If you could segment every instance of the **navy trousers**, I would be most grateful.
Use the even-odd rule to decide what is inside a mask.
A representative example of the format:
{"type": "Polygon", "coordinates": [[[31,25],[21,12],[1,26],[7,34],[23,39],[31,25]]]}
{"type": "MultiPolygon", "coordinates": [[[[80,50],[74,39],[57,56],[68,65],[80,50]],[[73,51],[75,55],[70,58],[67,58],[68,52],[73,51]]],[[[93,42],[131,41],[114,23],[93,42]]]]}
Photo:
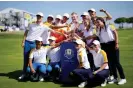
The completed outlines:
{"type": "Polygon", "coordinates": [[[87,69],[82,68],[78,69],[75,69],[73,72],[74,77],[75,75],[74,79],[79,82],[82,82],[87,81],[87,80],[92,78],[92,76],[93,78],[92,71],[91,69],[87,69]]]}
{"type": "Polygon", "coordinates": [[[108,79],[109,74],[109,70],[107,69],[105,69],[101,71],[94,75],[95,78],[96,76],[96,79],[94,80],[99,81],[97,80],[104,81],[107,77],[108,79]]]}
{"type": "Polygon", "coordinates": [[[118,78],[117,71],[117,69],[120,75],[120,78],[123,79],[125,78],[124,72],[122,67],[120,63],[119,54],[119,49],[115,49],[115,41],[112,41],[107,43],[102,43],[101,46],[103,50],[107,53],[108,61],[110,73],[110,75],[113,75],[115,77],[113,78],[118,78]]]}

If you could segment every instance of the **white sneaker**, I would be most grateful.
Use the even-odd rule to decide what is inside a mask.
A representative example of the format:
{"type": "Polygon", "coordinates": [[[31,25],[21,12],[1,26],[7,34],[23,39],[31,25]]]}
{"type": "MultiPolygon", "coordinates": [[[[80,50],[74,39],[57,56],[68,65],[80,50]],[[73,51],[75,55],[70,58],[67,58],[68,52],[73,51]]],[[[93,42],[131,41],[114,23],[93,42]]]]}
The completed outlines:
{"type": "Polygon", "coordinates": [[[126,79],[121,79],[118,83],[118,85],[122,85],[126,83],[127,82],[126,79]]]}
{"type": "Polygon", "coordinates": [[[40,76],[39,79],[40,82],[43,82],[44,80],[44,78],[40,76]]]}
{"type": "Polygon", "coordinates": [[[114,78],[114,76],[110,76],[110,79],[113,80],[114,78]]]}
{"type": "Polygon", "coordinates": [[[21,80],[25,78],[25,74],[23,74],[17,79],[21,80]]]}
{"type": "Polygon", "coordinates": [[[118,83],[117,77],[116,79],[114,79],[108,82],[108,84],[111,84],[118,83]]]}
{"type": "Polygon", "coordinates": [[[87,84],[87,82],[83,82],[79,84],[78,87],[80,88],[84,88],[87,84]]]}
{"type": "Polygon", "coordinates": [[[103,87],[105,87],[107,83],[107,80],[106,80],[100,85],[103,87]]]}
{"type": "Polygon", "coordinates": [[[114,79],[114,77],[113,76],[109,76],[107,79],[108,82],[114,79]]]}

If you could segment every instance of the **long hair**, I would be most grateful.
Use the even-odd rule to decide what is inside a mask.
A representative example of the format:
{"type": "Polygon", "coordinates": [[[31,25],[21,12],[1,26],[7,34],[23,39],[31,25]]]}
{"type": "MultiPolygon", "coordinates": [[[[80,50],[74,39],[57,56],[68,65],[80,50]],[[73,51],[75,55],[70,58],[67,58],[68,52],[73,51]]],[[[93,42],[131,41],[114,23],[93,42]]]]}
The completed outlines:
{"type": "MultiPolygon", "coordinates": [[[[105,30],[106,32],[107,28],[105,21],[102,17],[98,17],[96,20],[96,21],[101,20],[99,21],[103,22],[105,30]]],[[[101,29],[102,29],[100,26],[100,32],[101,34],[101,29]]]]}
{"type": "Polygon", "coordinates": [[[87,20],[86,22],[87,26],[86,24],[86,29],[89,30],[91,26],[90,24],[90,20],[87,20]]]}

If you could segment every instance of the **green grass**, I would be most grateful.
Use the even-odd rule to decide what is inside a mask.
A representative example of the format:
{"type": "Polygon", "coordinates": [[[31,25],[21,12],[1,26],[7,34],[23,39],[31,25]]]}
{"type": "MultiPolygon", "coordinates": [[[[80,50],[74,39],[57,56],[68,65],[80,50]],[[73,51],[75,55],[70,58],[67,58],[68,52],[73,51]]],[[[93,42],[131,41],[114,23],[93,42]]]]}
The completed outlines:
{"type": "MultiPolygon", "coordinates": [[[[25,82],[19,82],[16,80],[19,75],[20,75],[22,67],[23,61],[23,50],[21,46],[21,42],[23,35],[23,33],[0,33],[0,88],[38,88],[61,88],[61,86],[60,84],[56,84],[51,82],[29,82],[31,81],[25,82]]],[[[121,86],[115,84],[109,85],[109,84],[105,87],[108,88],[133,88],[133,30],[119,30],[118,32],[119,34],[120,58],[121,63],[124,69],[125,74],[127,79],[127,83],[126,84],[121,86]]],[[[71,88],[78,88],[76,87],[68,87],[71,88]]],[[[100,88],[99,86],[96,88],[100,88]]]]}

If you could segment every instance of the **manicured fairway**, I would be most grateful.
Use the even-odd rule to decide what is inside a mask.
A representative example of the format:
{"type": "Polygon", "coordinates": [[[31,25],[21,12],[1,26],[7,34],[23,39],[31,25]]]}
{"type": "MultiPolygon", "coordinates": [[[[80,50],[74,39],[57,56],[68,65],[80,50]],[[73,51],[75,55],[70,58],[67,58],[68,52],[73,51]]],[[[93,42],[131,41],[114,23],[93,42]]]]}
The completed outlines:
{"type": "MultiPolygon", "coordinates": [[[[18,32],[16,33],[0,33],[0,88],[63,88],[60,84],[56,84],[52,82],[29,82],[31,81],[23,82],[18,82],[18,80],[17,79],[21,72],[23,61],[23,50],[21,46],[21,42],[23,35],[23,33],[18,32]]],[[[118,31],[119,35],[120,53],[120,60],[125,72],[127,80],[127,82],[126,84],[121,86],[114,84],[109,84],[104,88],[133,88],[133,30],[120,30],[118,31]]],[[[76,86],[74,87],[67,87],[70,88],[77,88],[76,86]]],[[[95,88],[100,88],[99,86],[95,88]]],[[[64,88],[66,88],[65,86],[64,88]]]]}

